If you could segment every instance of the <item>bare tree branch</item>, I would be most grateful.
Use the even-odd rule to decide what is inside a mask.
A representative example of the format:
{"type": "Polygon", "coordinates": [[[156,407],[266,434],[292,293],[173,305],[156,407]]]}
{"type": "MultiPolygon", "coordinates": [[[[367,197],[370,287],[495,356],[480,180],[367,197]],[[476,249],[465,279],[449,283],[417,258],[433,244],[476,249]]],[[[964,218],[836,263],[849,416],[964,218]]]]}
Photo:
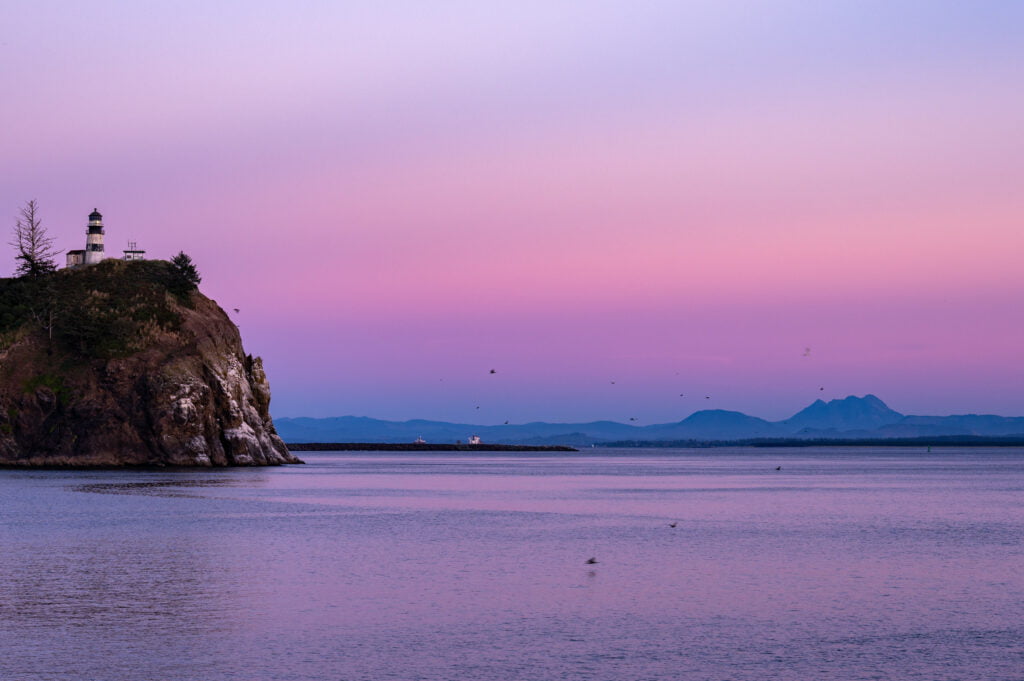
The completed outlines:
{"type": "Polygon", "coordinates": [[[21,261],[17,268],[17,276],[37,276],[56,270],[54,259],[60,252],[53,249],[54,239],[48,236],[46,230],[41,224],[37,202],[33,199],[27,202],[19,211],[14,230],[14,239],[9,243],[19,251],[15,259],[21,261]]]}

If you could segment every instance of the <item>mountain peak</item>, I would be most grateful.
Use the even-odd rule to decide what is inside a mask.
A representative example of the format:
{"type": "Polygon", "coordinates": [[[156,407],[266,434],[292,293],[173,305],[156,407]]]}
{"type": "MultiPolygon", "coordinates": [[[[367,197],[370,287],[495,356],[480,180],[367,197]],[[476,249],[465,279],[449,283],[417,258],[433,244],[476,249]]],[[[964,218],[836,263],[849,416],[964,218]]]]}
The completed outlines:
{"type": "Polygon", "coordinates": [[[891,409],[880,399],[871,393],[861,397],[850,395],[841,399],[833,399],[826,403],[819,399],[783,423],[788,427],[799,429],[809,428],[816,429],[853,430],[869,430],[894,423],[904,418],[902,414],[891,409]]]}

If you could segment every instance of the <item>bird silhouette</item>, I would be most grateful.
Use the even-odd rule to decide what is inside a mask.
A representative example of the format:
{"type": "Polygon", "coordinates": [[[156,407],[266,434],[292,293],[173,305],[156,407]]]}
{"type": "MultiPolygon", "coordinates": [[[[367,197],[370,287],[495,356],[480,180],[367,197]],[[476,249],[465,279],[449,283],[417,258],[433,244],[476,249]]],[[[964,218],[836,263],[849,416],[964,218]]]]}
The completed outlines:
{"type": "Polygon", "coordinates": [[[669,523],[669,527],[672,528],[676,528],[678,523],[678,521],[673,521],[675,522],[669,523]]]}
{"type": "Polygon", "coordinates": [[[820,387],[819,390],[822,391],[824,390],[824,387],[820,387]]]}
{"type": "Polygon", "coordinates": [[[488,372],[491,374],[496,374],[496,370],[494,369],[492,369],[488,372]]]}
{"type": "Polygon", "coordinates": [[[594,557],[590,557],[585,563],[589,565],[596,564],[599,562],[594,557]]]}
{"type": "Polygon", "coordinates": [[[629,420],[632,421],[637,421],[637,418],[635,417],[630,417],[629,420]]]}
{"type": "Polygon", "coordinates": [[[239,308],[233,308],[233,310],[235,313],[239,313],[240,312],[239,308]]]}
{"type": "Polygon", "coordinates": [[[506,425],[507,425],[511,422],[509,420],[505,420],[504,423],[506,425]]]}
{"type": "Polygon", "coordinates": [[[777,466],[775,470],[778,471],[780,471],[782,467],[780,466],[782,465],[778,466],[777,466]]]}
{"type": "Polygon", "coordinates": [[[711,396],[706,394],[705,399],[711,399],[711,396]]]}

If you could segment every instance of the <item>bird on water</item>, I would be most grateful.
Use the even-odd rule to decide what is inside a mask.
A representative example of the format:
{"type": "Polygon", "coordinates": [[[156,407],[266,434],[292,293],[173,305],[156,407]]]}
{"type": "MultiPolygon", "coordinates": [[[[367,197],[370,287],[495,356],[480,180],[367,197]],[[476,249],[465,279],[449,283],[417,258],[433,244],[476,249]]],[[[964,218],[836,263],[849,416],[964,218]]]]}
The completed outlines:
{"type": "Polygon", "coordinates": [[[669,527],[672,528],[676,528],[678,523],[678,521],[674,521],[670,523],[669,522],[669,527]]]}

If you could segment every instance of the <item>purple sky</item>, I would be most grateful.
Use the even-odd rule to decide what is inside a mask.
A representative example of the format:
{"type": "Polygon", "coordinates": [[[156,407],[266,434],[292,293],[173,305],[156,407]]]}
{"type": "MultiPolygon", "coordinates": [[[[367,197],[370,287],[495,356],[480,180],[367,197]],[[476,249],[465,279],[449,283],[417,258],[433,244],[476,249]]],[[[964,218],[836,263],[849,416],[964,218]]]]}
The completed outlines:
{"type": "MultiPolygon", "coordinates": [[[[250,2],[5,2],[0,10],[0,207],[12,226],[18,206],[35,197],[46,225],[64,249],[81,248],[87,215],[95,206],[105,215],[109,251],[135,240],[155,258],[190,252],[204,275],[203,290],[237,315],[248,351],[265,357],[277,416],[358,415],[485,422],[640,418],[641,423],[676,420],[711,406],[783,419],[815,399],[873,392],[904,413],[1024,413],[1024,9],[1019,2],[314,2],[250,2]]],[[[15,267],[11,253],[0,261],[0,276],[15,267]]]]}

